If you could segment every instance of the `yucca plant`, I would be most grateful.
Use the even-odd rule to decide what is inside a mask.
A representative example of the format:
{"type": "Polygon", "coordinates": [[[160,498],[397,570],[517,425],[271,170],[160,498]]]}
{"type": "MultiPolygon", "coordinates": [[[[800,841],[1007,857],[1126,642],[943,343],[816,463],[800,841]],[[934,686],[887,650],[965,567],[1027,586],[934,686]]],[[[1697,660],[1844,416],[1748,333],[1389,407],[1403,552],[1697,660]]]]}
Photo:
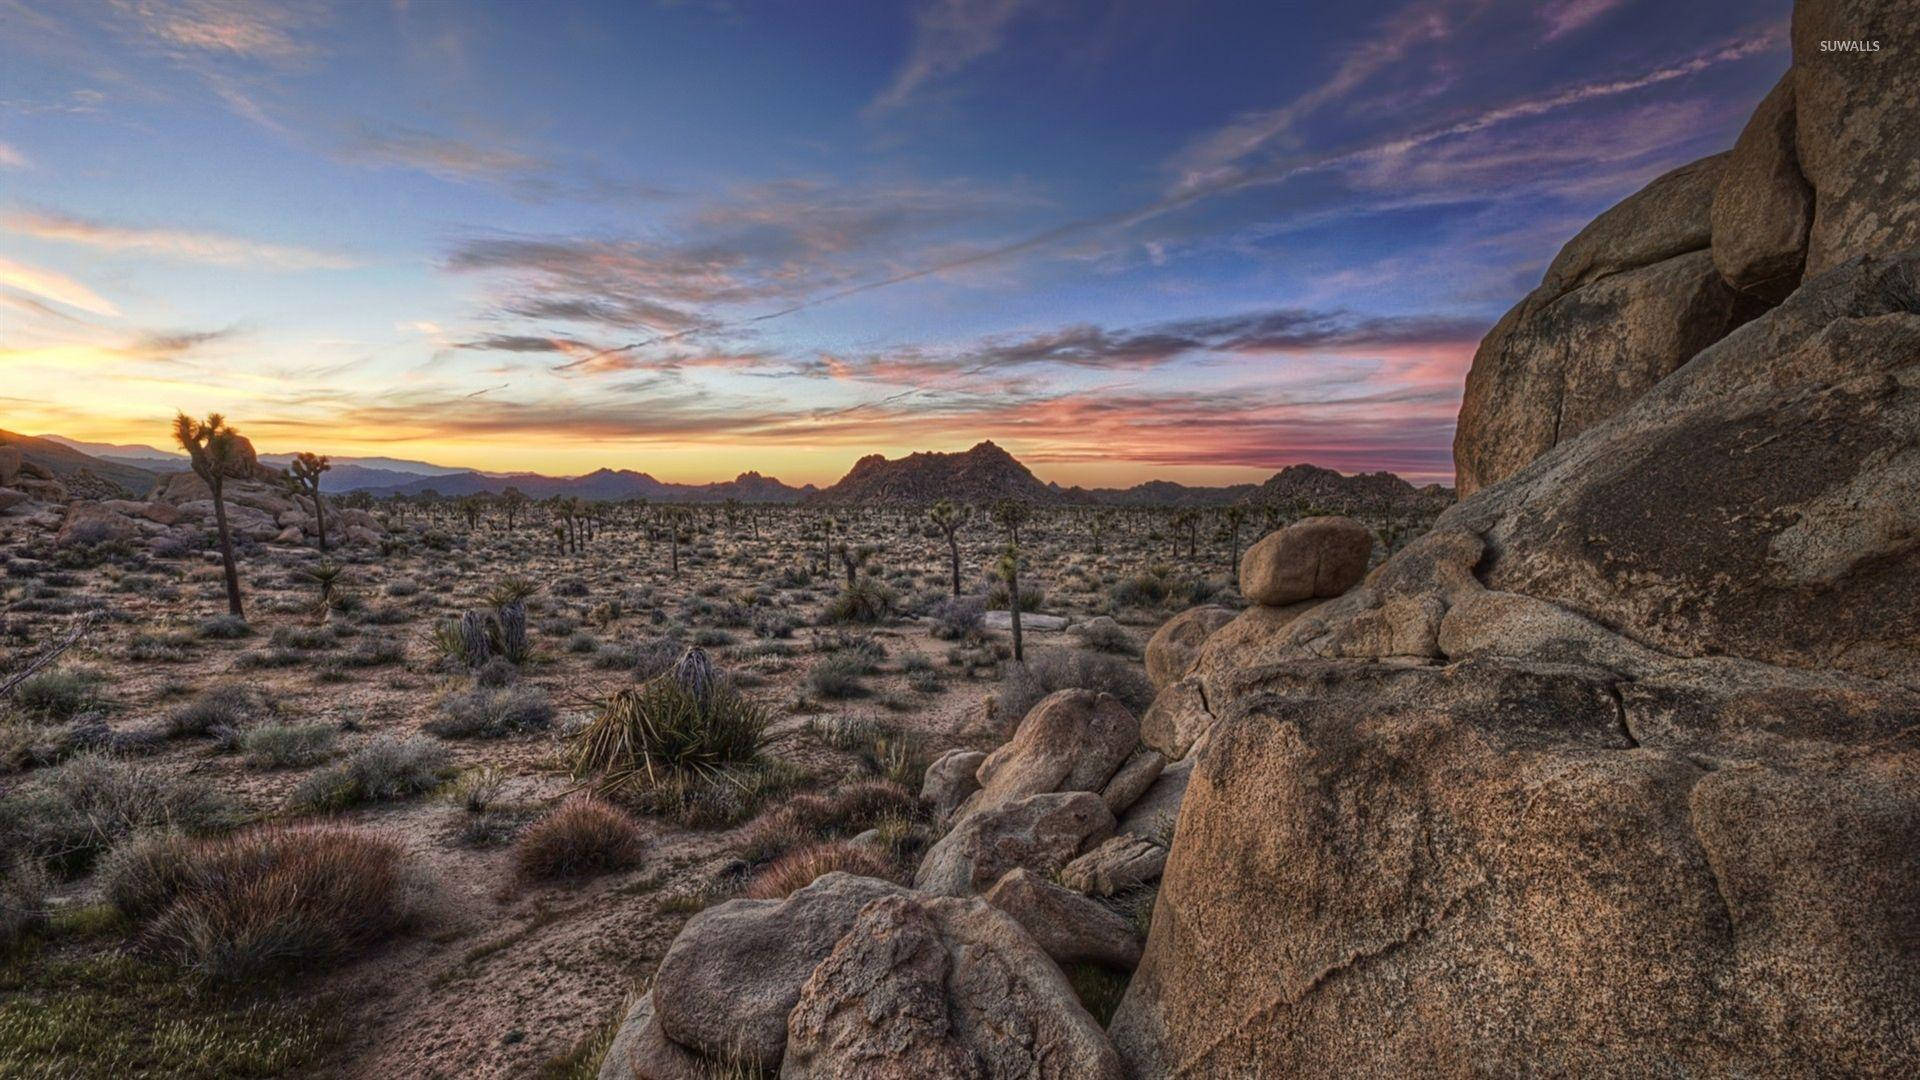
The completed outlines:
{"type": "Polygon", "coordinates": [[[569,765],[576,780],[597,777],[595,788],[604,794],[646,789],[678,773],[711,780],[731,775],[728,769],[757,761],[770,715],[716,672],[704,651],[690,648],[672,670],[641,685],[616,690],[592,721],[575,736],[567,751],[569,765]]]}
{"type": "Polygon", "coordinates": [[[303,568],[299,571],[300,575],[317,586],[319,591],[318,608],[323,611],[331,606],[335,598],[337,591],[345,576],[345,568],[331,562],[303,568]]]}

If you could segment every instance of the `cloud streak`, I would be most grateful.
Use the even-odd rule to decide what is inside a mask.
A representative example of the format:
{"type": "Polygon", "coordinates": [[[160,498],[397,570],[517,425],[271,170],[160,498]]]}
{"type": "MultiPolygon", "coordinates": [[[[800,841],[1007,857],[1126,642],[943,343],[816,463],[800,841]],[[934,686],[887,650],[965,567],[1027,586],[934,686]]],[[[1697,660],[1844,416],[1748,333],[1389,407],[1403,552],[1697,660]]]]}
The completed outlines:
{"type": "Polygon", "coordinates": [[[24,236],[91,247],[117,253],[136,253],[214,265],[255,266],[291,270],[350,268],[356,264],[346,257],[296,246],[265,243],[215,233],[177,229],[121,226],[48,211],[24,211],[0,215],[0,227],[24,236]]]}
{"type": "Polygon", "coordinates": [[[117,316],[121,313],[116,306],[80,282],[54,271],[39,268],[0,257],[0,286],[6,286],[34,296],[98,315],[117,316]]]}

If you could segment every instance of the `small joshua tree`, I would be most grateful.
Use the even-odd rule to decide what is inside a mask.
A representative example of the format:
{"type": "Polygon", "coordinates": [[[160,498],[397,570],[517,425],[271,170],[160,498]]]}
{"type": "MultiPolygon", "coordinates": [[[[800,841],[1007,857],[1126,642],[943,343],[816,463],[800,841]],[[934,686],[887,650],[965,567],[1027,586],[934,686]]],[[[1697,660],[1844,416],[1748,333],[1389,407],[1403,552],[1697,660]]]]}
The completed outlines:
{"type": "Polygon", "coordinates": [[[960,554],[956,533],[971,515],[971,507],[957,506],[949,500],[940,500],[928,512],[929,519],[940,530],[946,541],[950,557],[952,594],[957,597],[962,591],[960,554]]]}
{"type": "Polygon", "coordinates": [[[323,563],[316,566],[303,569],[300,574],[316,585],[319,591],[318,608],[323,613],[330,608],[344,578],[344,568],[334,563],[323,563]]]}
{"type": "Polygon", "coordinates": [[[288,476],[289,483],[294,493],[307,496],[313,502],[319,548],[324,553],[329,547],[327,538],[324,507],[320,490],[320,476],[330,469],[329,457],[302,451],[289,465],[288,476]]]}
{"type": "Polygon", "coordinates": [[[1013,499],[1002,499],[993,506],[992,519],[1005,531],[1007,538],[997,569],[999,576],[1008,584],[1009,596],[1010,621],[1015,661],[1024,661],[1019,580],[1020,559],[1019,528],[1031,519],[1031,508],[1024,502],[1013,499]]]}
{"type": "Polygon", "coordinates": [[[1224,514],[1230,537],[1228,572],[1232,574],[1238,566],[1240,551],[1239,541],[1241,528],[1247,517],[1247,510],[1244,506],[1235,505],[1227,508],[1224,514]]]}
{"type": "Polygon", "coordinates": [[[218,541],[222,556],[225,584],[231,615],[244,617],[239,581],[230,528],[224,500],[224,480],[244,462],[244,441],[237,431],[227,425],[220,413],[209,414],[204,421],[196,421],[182,412],[177,414],[174,424],[174,439],[189,455],[193,470],[208,487],[214,504],[218,541]]]}

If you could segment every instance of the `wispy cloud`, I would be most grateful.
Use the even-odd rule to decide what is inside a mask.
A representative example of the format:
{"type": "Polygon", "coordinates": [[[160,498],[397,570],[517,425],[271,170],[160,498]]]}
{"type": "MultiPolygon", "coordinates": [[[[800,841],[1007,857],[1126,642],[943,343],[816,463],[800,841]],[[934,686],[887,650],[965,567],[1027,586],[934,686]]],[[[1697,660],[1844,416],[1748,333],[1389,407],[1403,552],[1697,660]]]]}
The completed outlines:
{"type": "Polygon", "coordinates": [[[900,108],[929,85],[946,79],[1000,48],[1010,25],[1031,5],[1030,0],[925,0],[912,14],[914,33],[909,53],[888,85],[868,106],[868,116],[875,116],[900,108]]]}
{"type": "Polygon", "coordinates": [[[19,169],[24,169],[29,166],[29,162],[25,155],[17,149],[4,141],[0,141],[0,168],[19,169]]]}
{"type": "Polygon", "coordinates": [[[83,284],[57,272],[35,267],[0,257],[0,284],[26,293],[98,315],[117,316],[121,313],[118,308],[83,284]]]}
{"type": "Polygon", "coordinates": [[[180,51],[240,58],[257,62],[286,63],[306,57],[312,49],[300,36],[300,31],[323,15],[322,10],[307,3],[290,3],[285,0],[117,0],[114,5],[131,16],[161,43],[180,51]]]}
{"type": "Polygon", "coordinates": [[[15,233],[40,239],[83,245],[114,252],[147,254],[186,261],[222,265],[244,265],[293,270],[350,268],[355,263],[344,256],[297,246],[271,244],[209,232],[116,225],[49,211],[21,211],[0,215],[0,226],[15,233]]]}
{"type": "Polygon", "coordinates": [[[1547,26],[1546,40],[1551,41],[1580,30],[1596,22],[1609,13],[1625,4],[1628,0],[1553,0],[1540,5],[1539,17],[1547,26]]]}

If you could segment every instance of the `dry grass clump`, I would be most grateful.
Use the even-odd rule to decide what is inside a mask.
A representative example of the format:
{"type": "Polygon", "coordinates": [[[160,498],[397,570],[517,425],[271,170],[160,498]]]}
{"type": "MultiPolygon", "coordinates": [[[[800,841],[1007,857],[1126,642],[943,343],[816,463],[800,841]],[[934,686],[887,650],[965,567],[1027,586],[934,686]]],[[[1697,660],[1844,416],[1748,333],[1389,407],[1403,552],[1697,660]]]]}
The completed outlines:
{"type": "Polygon", "coordinates": [[[190,737],[205,736],[219,729],[238,731],[269,711],[271,706],[255,688],[239,683],[229,683],[212,687],[196,696],[193,700],[174,709],[167,718],[167,733],[174,737],[190,737]]]}
{"type": "Polygon", "coordinates": [[[155,767],[103,754],[87,752],[43,773],[36,782],[0,796],[0,851],[31,854],[64,875],[84,872],[102,852],[136,829],[167,825],[193,832],[213,832],[237,824],[238,812],[230,801],[203,783],[170,779],[155,767]]]}
{"type": "Polygon", "coordinates": [[[1138,717],[1153,703],[1154,691],[1141,665],[1116,655],[1071,649],[1031,650],[1025,663],[1016,662],[1005,665],[997,708],[997,714],[1015,723],[1045,696],[1062,689],[1084,689],[1111,693],[1138,717]]]}
{"type": "Polygon", "coordinates": [[[900,784],[882,779],[852,781],[825,793],[805,793],[792,796],[775,809],[755,820],[744,832],[737,848],[745,859],[756,862],[771,859],[783,853],[827,839],[850,836],[899,818],[910,822],[924,816],[919,799],[900,784]]]}
{"type": "Polygon", "coordinates": [[[111,904],[140,926],[137,940],[144,950],[211,980],[233,981],[336,965],[399,932],[411,917],[399,846],[352,827],[302,825],[261,827],[221,839],[196,841],[173,834],[150,837],[112,855],[102,872],[103,889],[111,904]]]}
{"type": "Polygon", "coordinates": [[[792,850],[766,866],[749,879],[741,895],[751,899],[782,899],[828,873],[842,871],[861,876],[890,879],[896,879],[902,871],[882,851],[868,844],[845,841],[830,841],[792,850]]]}
{"type": "Polygon", "coordinates": [[[9,865],[0,866],[0,953],[9,950],[24,937],[46,923],[46,900],[51,887],[50,879],[37,860],[23,856],[15,858],[9,865]]]}
{"type": "Polygon", "coordinates": [[[555,716],[555,710],[544,690],[532,685],[516,685],[498,689],[479,687],[449,696],[440,702],[440,715],[423,725],[428,732],[448,738],[498,738],[514,734],[543,730],[550,726],[555,716]]]}
{"type": "Polygon", "coordinates": [[[343,761],[308,775],[294,790],[290,802],[295,809],[313,811],[342,810],[366,803],[402,799],[434,789],[452,773],[448,751],[430,740],[414,737],[403,739],[388,737],[371,742],[343,761]]]}
{"type": "Polygon", "coordinates": [[[523,880],[540,881],[579,877],[632,867],[640,861],[645,846],[639,826],[626,812],[592,798],[574,798],[526,828],[513,848],[517,874],[523,880]]]}

